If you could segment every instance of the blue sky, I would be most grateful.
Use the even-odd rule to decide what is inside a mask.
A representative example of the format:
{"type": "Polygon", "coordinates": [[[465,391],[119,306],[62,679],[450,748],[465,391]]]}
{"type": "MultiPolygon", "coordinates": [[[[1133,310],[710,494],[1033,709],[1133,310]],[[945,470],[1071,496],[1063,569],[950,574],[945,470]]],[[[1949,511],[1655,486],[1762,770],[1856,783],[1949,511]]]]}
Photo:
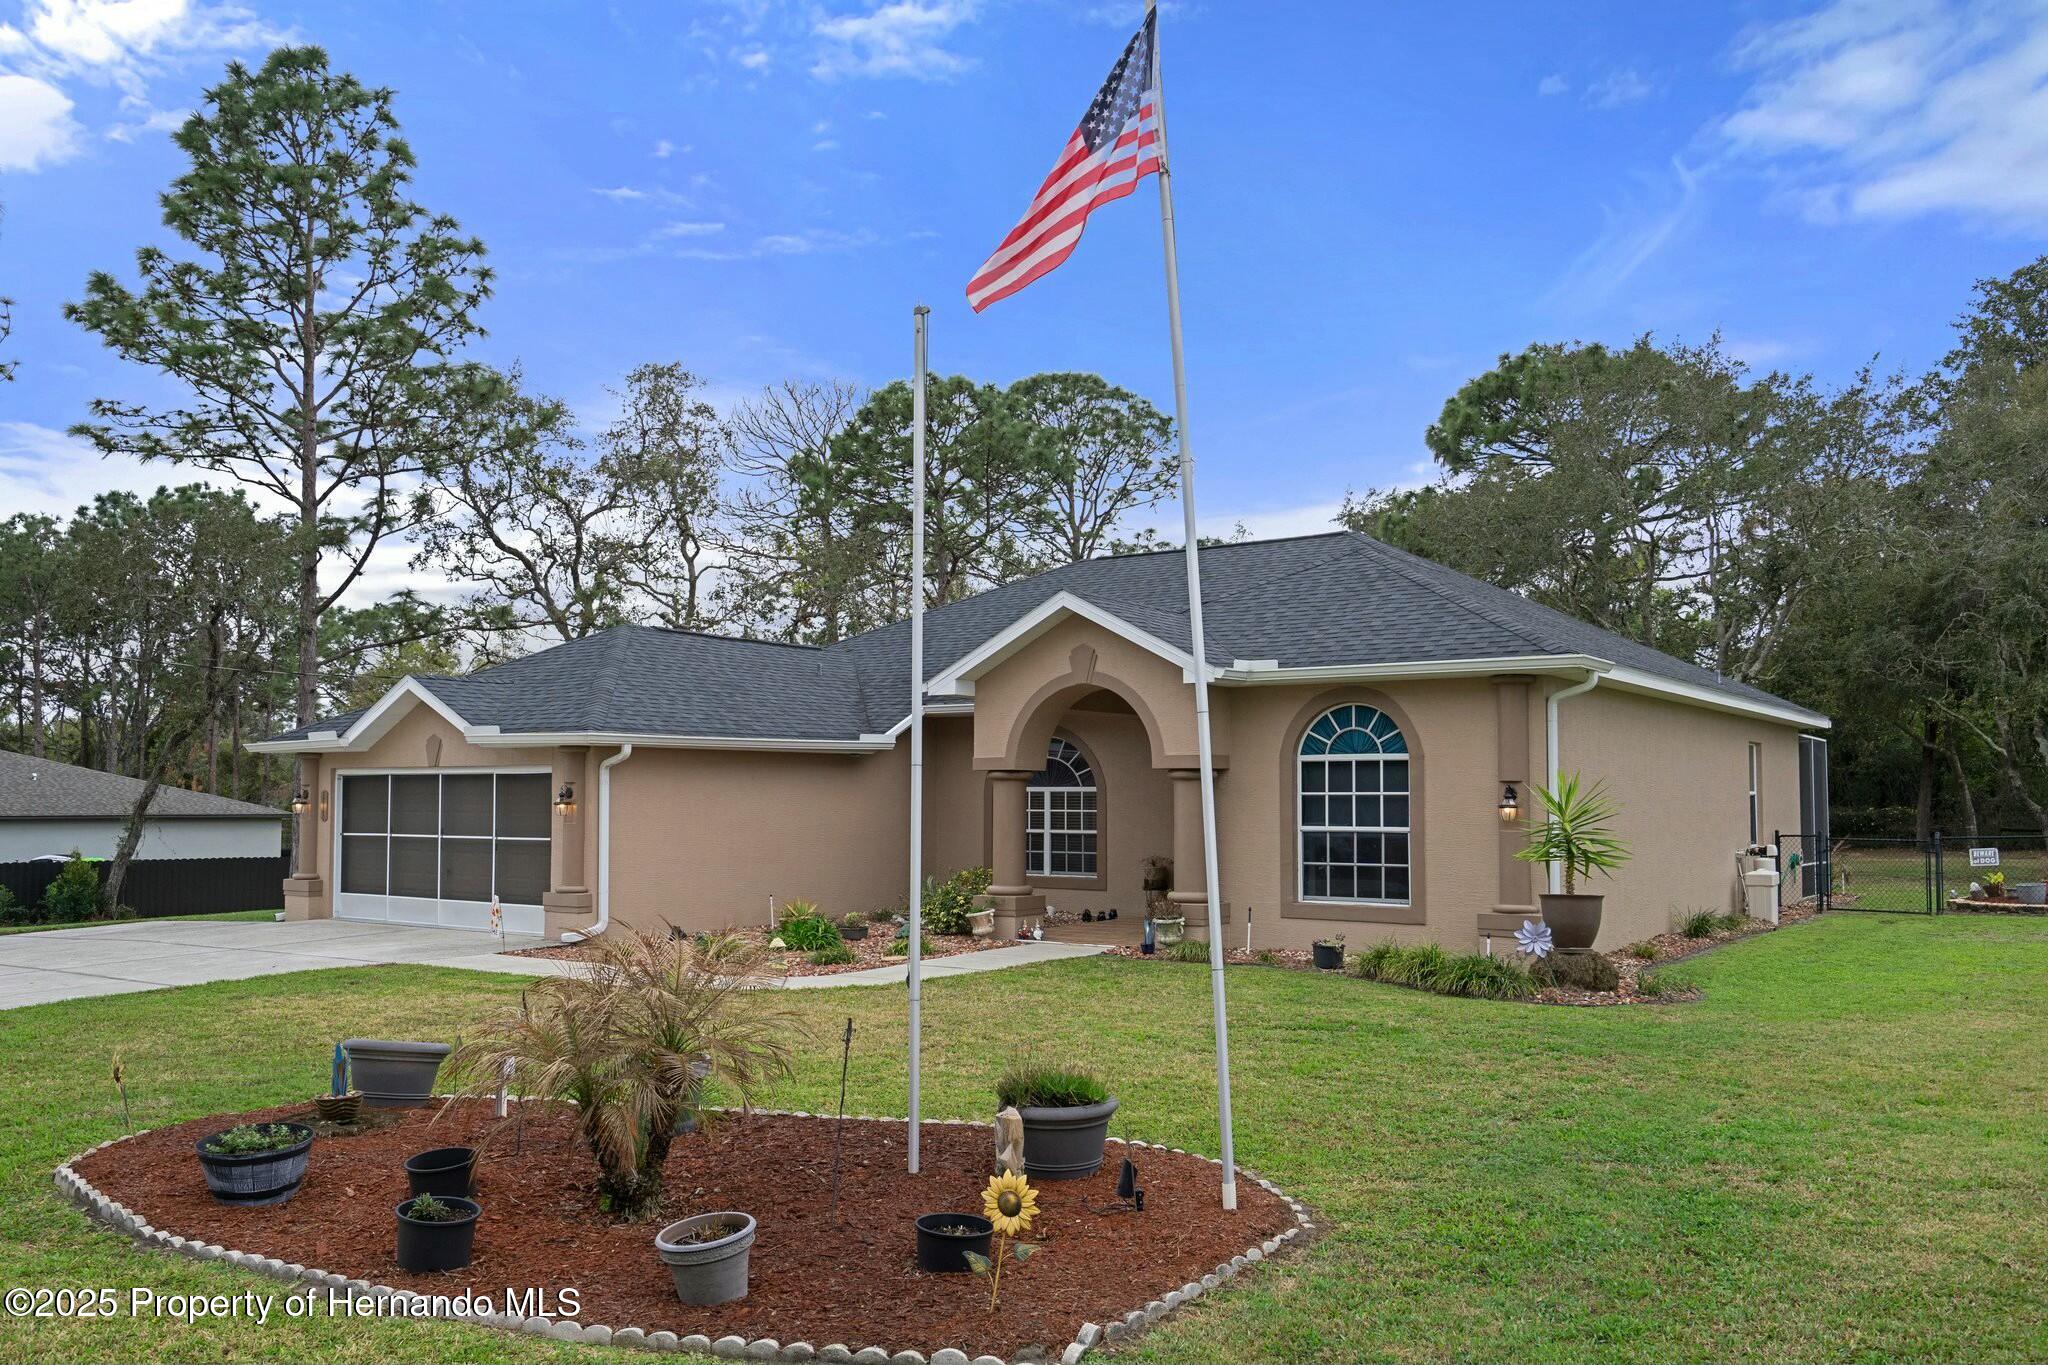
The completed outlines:
{"type": "MultiPolygon", "coordinates": [[[[1345,490],[1417,480],[1424,428],[1458,384],[1531,341],[1723,335],[1739,356],[1840,381],[1866,360],[1917,371],[1939,356],[1971,282],[2039,255],[2048,221],[2048,8],[2038,4],[1302,4],[1180,0],[1161,19],[1180,226],[1192,400],[1205,524],[1277,533],[1321,529],[1345,490]]],[[[67,508],[101,486],[153,486],[160,474],[108,466],[60,436],[93,396],[160,392],[58,316],[95,267],[131,275],[134,248],[163,238],[154,198],[181,165],[166,133],[226,62],[287,38],[318,43],[366,82],[389,85],[420,164],[416,197],[485,238],[500,279],[479,350],[602,422],[608,386],[641,361],[678,359],[706,377],[721,404],[788,375],[881,384],[908,368],[911,304],[931,303],[933,367],[1003,381],[1045,368],[1094,369],[1168,407],[1170,396],[1156,195],[1146,190],[1097,214],[1072,261],[978,318],[961,297],[966,278],[1015,219],[1140,15],[1123,0],[732,0],[606,5],[503,0],[209,4],[199,0],[0,0],[0,292],[15,297],[17,382],[0,388],[0,507],[67,508]]]]}

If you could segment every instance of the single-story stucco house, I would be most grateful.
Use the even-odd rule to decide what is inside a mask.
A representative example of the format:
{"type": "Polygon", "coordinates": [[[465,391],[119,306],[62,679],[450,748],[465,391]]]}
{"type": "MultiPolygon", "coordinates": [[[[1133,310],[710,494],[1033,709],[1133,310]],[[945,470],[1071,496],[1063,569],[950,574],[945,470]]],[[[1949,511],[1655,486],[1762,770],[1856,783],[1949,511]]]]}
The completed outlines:
{"type": "MultiPolygon", "coordinates": [[[[0,750],[0,863],[23,862],[80,853],[89,858],[111,858],[144,784],[140,779],[0,750]]],[[[261,805],[168,786],[158,789],[134,857],[145,860],[277,857],[281,849],[283,813],[261,805]]]]}
{"type": "MultiPolygon", "coordinates": [[[[1421,939],[1470,949],[1532,917],[1545,870],[1512,857],[1522,837],[1500,810],[1510,790],[1526,815],[1550,760],[1609,785],[1635,858],[1609,883],[1602,947],[1665,931],[1679,910],[1739,906],[1738,851],[1778,830],[1825,828],[1801,769],[1824,759],[1825,717],[1354,533],[1335,533],[1202,550],[1225,933],[1258,946],[1303,947],[1320,934],[1421,939]]],[[[321,720],[257,746],[310,760],[302,864],[286,888],[287,914],[481,926],[495,896],[509,931],[560,933],[610,926],[711,928],[768,922],[774,901],[809,898],[836,914],[903,902],[908,870],[908,624],[899,622],[820,649],[631,626],[608,630],[461,678],[406,677],[370,708],[321,720]]],[[[1061,567],[927,613],[926,870],[988,865],[1005,929],[1044,910],[1141,912],[1144,861],[1167,856],[1194,930],[1205,898],[1183,555],[1167,551],[1097,559],[1061,567]]]]}

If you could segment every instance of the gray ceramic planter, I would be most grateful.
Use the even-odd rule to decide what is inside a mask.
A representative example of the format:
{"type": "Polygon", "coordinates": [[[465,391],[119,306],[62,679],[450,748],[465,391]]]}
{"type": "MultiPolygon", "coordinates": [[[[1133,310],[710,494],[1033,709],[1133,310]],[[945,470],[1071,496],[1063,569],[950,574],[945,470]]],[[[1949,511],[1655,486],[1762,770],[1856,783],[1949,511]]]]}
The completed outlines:
{"type": "Polygon", "coordinates": [[[736,1211],[701,1214],[669,1224],[658,1233],[655,1242],[657,1253],[670,1270],[678,1300],[690,1306],[710,1306],[744,1298],[748,1290],[749,1254],[758,1230],[754,1217],[736,1211]],[[711,1240],[697,1241],[689,1238],[693,1232],[710,1224],[737,1224],[737,1230],[711,1240]]]}
{"type": "Polygon", "coordinates": [[[1604,896],[1581,894],[1566,895],[1545,893],[1539,896],[1543,921],[1551,930],[1554,947],[1560,951],[1591,951],[1601,924],[1604,896]]]}
{"type": "Polygon", "coordinates": [[[452,1049],[444,1043],[353,1038],[345,1041],[352,1082],[369,1107],[406,1107],[423,1105],[432,1097],[438,1068],[452,1049]]]}
{"type": "Polygon", "coordinates": [[[210,1193],[220,1202],[252,1206],[286,1203],[297,1191],[305,1175],[314,1134],[308,1125],[288,1122],[283,1125],[297,1133],[301,1139],[292,1147],[261,1153],[233,1155],[210,1152],[206,1145],[221,1134],[211,1134],[195,1145],[210,1193]]]}
{"type": "Polygon", "coordinates": [[[1059,1107],[1022,1106],[1019,1110],[1024,1129],[1025,1164],[1027,1173],[1034,1178],[1057,1180],[1083,1178],[1100,1170],[1110,1121],[1120,1104],[1113,1096],[1095,1105],[1059,1107]]]}
{"type": "Polygon", "coordinates": [[[2036,905],[2048,904],[2048,882],[2018,882],[2012,884],[2010,889],[2015,898],[2023,904],[2036,905]]]}

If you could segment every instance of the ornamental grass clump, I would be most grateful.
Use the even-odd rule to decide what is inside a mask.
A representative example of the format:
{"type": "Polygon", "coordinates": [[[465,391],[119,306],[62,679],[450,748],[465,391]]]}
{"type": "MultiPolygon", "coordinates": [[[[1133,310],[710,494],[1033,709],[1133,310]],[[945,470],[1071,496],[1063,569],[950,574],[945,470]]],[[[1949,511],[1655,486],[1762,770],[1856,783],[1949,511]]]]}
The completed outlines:
{"type": "MultiPolygon", "coordinates": [[[[838,928],[816,911],[816,906],[808,906],[809,913],[788,915],[780,921],[776,933],[790,950],[802,952],[814,952],[840,944],[842,940],[838,928]]],[[[787,908],[792,909],[809,903],[796,902],[787,908]]]]}
{"type": "Polygon", "coordinates": [[[1350,958],[1344,970],[1356,977],[1445,995],[1494,999],[1522,999],[1534,994],[1534,985],[1528,973],[1508,959],[1477,954],[1453,954],[1434,944],[1406,946],[1382,942],[1350,958]]]}
{"type": "Polygon", "coordinates": [[[1049,1108],[1093,1106],[1109,1099],[1108,1089],[1098,1076],[1081,1069],[1026,1061],[1013,1063],[996,1082],[998,1108],[1044,1107],[1049,1108]]]}
{"type": "Polygon", "coordinates": [[[736,934],[687,939],[614,931],[593,941],[591,955],[575,964],[570,975],[543,980],[528,988],[519,1004],[486,1019],[476,1035],[459,1043],[448,1068],[461,1086],[457,1098],[494,1096],[501,1085],[532,1101],[570,1109],[584,1143],[599,1167],[599,1204],[619,1217],[643,1218],[659,1205],[663,1168],[680,1118],[697,1115],[703,1086],[712,1080],[731,1090],[748,1108],[763,1086],[790,1073],[801,1018],[760,987],[769,974],[765,950],[736,934]]]}
{"type": "Polygon", "coordinates": [[[811,952],[808,959],[811,964],[817,966],[846,965],[854,962],[858,959],[854,951],[843,942],[835,939],[834,943],[811,952]]]}

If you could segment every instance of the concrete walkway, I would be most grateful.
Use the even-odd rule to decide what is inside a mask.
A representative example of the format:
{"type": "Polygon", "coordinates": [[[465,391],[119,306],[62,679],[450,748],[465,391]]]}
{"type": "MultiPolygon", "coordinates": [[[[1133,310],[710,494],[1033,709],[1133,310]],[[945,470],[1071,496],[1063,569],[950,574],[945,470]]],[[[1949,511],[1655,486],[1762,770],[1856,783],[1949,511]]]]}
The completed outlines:
{"type": "MultiPolygon", "coordinates": [[[[72,999],[332,967],[406,963],[532,975],[560,974],[570,965],[558,959],[504,955],[500,948],[538,946],[539,938],[510,936],[503,942],[488,932],[331,920],[295,922],[235,921],[134,921],[78,929],[0,936],[0,1009],[72,999]]],[[[931,961],[924,969],[928,979],[1093,954],[1101,946],[1047,942],[1019,944],[931,961]]],[[[791,989],[894,984],[907,979],[907,963],[835,975],[791,978],[782,983],[791,989]]]]}

